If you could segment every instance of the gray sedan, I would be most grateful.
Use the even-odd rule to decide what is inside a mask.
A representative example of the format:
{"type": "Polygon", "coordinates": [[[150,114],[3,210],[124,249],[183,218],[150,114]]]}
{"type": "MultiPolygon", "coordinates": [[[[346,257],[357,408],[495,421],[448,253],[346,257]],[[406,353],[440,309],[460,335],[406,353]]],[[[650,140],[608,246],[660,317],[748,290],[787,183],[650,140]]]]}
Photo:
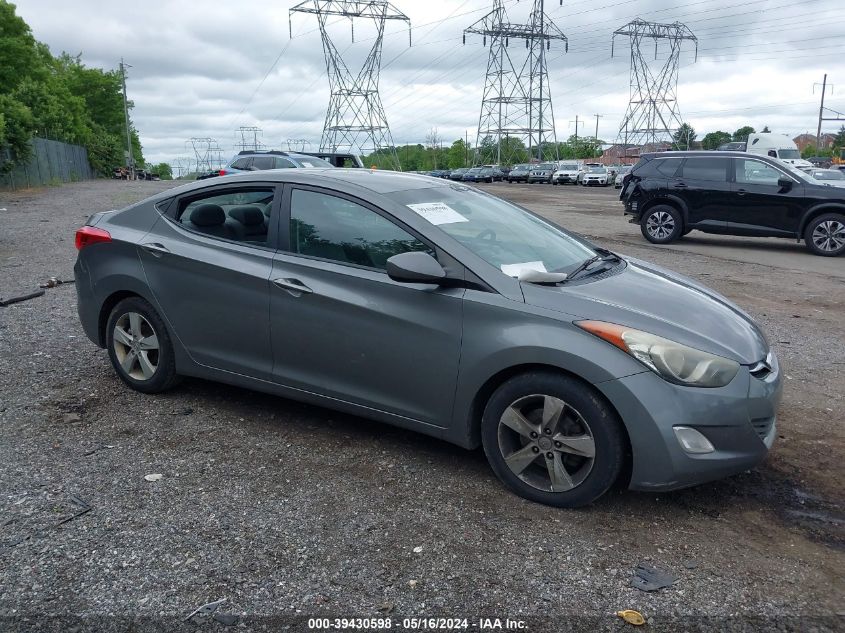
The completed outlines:
{"type": "Polygon", "coordinates": [[[428,177],[355,169],[267,171],[196,183],[170,190],[123,210],[95,214],[77,233],[76,283],[80,320],[90,340],[107,350],[117,375],[132,389],[155,394],[175,385],[179,376],[198,376],[326,406],[432,435],[470,449],[481,445],[495,474],[517,494],[538,502],[569,508],[590,503],[616,484],[640,490],[672,490],[740,472],[760,463],[773,443],[781,383],[778,363],[758,325],[736,305],[696,282],[650,264],[608,252],[516,206],[468,186],[428,177]]]}

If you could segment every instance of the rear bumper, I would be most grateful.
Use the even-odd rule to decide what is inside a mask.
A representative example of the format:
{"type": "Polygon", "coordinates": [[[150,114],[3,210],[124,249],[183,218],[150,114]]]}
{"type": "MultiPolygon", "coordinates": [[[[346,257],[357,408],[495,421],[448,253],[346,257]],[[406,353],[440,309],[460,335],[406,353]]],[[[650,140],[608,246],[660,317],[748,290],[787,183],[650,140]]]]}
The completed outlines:
{"type": "Polygon", "coordinates": [[[632,472],[629,487],[635,490],[674,490],[703,483],[739,473],[754,467],[764,460],[776,437],[776,413],[781,398],[782,384],[779,372],[775,364],[775,371],[763,380],[753,377],[744,366],[734,380],[726,387],[715,389],[682,387],[669,383],[650,371],[596,385],[614,405],[622,417],[630,439],[632,451],[632,472]],[[704,454],[690,454],[683,450],[674,433],[674,426],[687,426],[696,429],[713,444],[715,451],[704,454]]]}
{"type": "Polygon", "coordinates": [[[91,283],[91,277],[80,253],[74,267],[75,286],[77,297],[77,310],[83,330],[88,338],[97,345],[102,347],[99,329],[99,310],[91,283]]]}

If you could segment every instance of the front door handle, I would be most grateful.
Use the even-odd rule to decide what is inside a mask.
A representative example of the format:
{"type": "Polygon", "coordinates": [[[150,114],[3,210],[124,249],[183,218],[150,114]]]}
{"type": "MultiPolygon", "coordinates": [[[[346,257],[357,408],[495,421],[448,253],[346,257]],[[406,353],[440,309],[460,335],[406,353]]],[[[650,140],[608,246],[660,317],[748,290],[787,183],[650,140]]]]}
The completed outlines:
{"type": "Polygon", "coordinates": [[[737,189],[736,192],[738,195],[743,196],[747,193],[747,190],[743,189],[737,189]]]}
{"type": "Polygon", "coordinates": [[[279,288],[284,290],[293,296],[298,297],[304,294],[309,294],[314,291],[297,279],[284,278],[274,279],[272,283],[279,288]]]}
{"type": "Polygon", "coordinates": [[[686,183],[682,182],[678,182],[674,184],[674,187],[679,188],[687,188],[688,186],[686,183]]]}
{"type": "Polygon", "coordinates": [[[141,245],[141,248],[148,252],[156,257],[161,257],[162,255],[170,253],[170,252],[166,247],[159,243],[147,243],[141,245]]]}

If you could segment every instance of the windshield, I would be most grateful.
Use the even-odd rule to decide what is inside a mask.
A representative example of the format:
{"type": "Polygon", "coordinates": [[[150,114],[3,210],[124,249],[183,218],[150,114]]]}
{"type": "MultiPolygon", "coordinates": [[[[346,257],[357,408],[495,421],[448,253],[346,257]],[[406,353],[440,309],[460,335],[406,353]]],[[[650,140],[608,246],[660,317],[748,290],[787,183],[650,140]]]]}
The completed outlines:
{"type": "Polygon", "coordinates": [[[533,168],[536,170],[548,170],[553,169],[553,165],[549,163],[545,163],[537,165],[533,168]]]}
{"type": "Polygon", "coordinates": [[[560,170],[565,171],[576,171],[579,169],[578,168],[577,164],[564,164],[559,167],[560,170]]]}
{"type": "Polygon", "coordinates": [[[601,167],[592,167],[589,169],[589,173],[604,173],[606,172],[605,168],[601,167]]]}
{"type": "Polygon", "coordinates": [[[505,201],[476,190],[457,186],[428,189],[416,189],[391,193],[388,197],[418,213],[478,256],[510,276],[517,277],[522,270],[534,270],[552,272],[567,272],[595,254],[592,249],[552,225],[505,201]]]}
{"type": "Polygon", "coordinates": [[[782,149],[778,151],[778,157],[781,159],[799,159],[801,158],[800,154],[798,150],[792,149],[782,149]]]}

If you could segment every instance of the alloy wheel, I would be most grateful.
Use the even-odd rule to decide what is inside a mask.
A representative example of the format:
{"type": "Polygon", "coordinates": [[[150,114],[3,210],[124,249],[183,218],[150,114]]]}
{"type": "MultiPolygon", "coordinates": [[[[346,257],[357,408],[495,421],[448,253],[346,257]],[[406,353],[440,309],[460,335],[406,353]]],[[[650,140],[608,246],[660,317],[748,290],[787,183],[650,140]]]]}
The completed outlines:
{"type": "Polygon", "coordinates": [[[647,231],[653,238],[662,240],[668,238],[673,232],[675,228],[675,222],[673,218],[668,212],[662,211],[657,211],[649,216],[647,220],[646,227],[647,231]]]}
{"type": "Polygon", "coordinates": [[[160,353],[158,337],[150,322],[143,316],[136,312],[129,312],[122,315],[115,324],[113,332],[113,343],[115,356],[122,370],[131,378],[138,381],[150,380],[157,371],[160,353]]]}
{"type": "Polygon", "coordinates": [[[819,223],[814,229],[812,235],[812,239],[816,247],[820,250],[827,252],[834,252],[842,249],[845,244],[845,225],[840,221],[831,219],[819,223]]]}
{"type": "Polygon", "coordinates": [[[595,441],[589,426],[583,417],[575,408],[558,398],[547,395],[534,394],[520,398],[507,407],[500,418],[498,429],[498,445],[506,465],[519,479],[536,489],[546,492],[564,492],[575,488],[583,483],[592,470],[595,459],[595,441]]]}

